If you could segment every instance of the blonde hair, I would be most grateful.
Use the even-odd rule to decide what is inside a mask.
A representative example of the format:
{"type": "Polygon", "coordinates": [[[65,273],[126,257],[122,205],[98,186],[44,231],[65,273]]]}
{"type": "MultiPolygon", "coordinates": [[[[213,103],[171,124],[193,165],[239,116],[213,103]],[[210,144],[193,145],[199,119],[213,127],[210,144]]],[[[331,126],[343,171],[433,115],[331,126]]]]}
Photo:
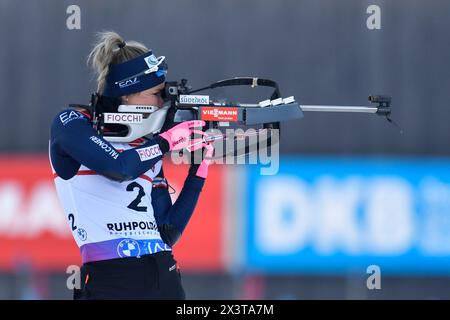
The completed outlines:
{"type": "Polygon", "coordinates": [[[94,44],[94,46],[87,59],[87,64],[92,67],[97,76],[97,92],[102,93],[105,87],[110,64],[117,64],[125,62],[150,51],[146,46],[141,43],[134,41],[126,42],[118,33],[111,31],[97,32],[97,40],[94,44]]]}

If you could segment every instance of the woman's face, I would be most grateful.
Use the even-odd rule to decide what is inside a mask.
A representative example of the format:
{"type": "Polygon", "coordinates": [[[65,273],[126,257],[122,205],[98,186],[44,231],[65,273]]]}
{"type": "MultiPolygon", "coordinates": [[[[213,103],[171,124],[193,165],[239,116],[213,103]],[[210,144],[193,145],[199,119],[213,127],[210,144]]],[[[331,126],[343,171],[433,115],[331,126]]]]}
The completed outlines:
{"type": "Polygon", "coordinates": [[[163,89],[164,91],[165,83],[161,83],[161,84],[152,88],[137,93],[131,94],[125,97],[126,104],[133,105],[146,105],[155,106],[159,108],[163,106],[164,102],[161,95],[163,89]]]}

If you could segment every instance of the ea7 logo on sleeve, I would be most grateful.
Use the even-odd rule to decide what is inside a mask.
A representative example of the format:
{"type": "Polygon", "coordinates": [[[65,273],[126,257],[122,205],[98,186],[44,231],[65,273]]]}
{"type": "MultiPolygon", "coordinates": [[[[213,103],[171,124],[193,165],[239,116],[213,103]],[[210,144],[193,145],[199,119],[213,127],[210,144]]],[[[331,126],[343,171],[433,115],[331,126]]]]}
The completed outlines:
{"type": "Polygon", "coordinates": [[[67,111],[62,113],[59,117],[63,125],[65,125],[71,121],[75,119],[83,118],[84,116],[80,113],[77,112],[73,110],[71,111],[67,111]]]}
{"type": "Polygon", "coordinates": [[[145,161],[153,159],[159,156],[162,156],[162,153],[159,147],[159,145],[152,145],[154,146],[146,147],[147,148],[136,149],[141,161],[145,161]]]}

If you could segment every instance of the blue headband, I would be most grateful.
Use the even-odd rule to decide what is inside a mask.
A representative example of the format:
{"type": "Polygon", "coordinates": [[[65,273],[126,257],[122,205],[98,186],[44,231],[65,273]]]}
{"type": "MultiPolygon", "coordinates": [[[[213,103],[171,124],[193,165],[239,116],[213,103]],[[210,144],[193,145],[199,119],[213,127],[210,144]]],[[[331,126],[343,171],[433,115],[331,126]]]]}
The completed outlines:
{"type": "Polygon", "coordinates": [[[146,90],[156,86],[164,82],[167,71],[167,65],[165,62],[165,57],[157,57],[151,51],[133,59],[120,64],[111,64],[109,67],[109,72],[106,81],[106,85],[103,92],[103,95],[109,97],[119,97],[146,90]]]}

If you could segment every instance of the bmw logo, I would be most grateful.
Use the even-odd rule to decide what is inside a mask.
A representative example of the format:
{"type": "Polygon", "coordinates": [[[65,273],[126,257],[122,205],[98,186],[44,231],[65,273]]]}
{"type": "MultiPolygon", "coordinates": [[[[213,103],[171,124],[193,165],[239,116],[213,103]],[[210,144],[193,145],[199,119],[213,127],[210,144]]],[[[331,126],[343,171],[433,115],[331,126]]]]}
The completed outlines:
{"type": "Polygon", "coordinates": [[[124,239],[118,244],[117,249],[118,255],[123,258],[124,257],[130,257],[139,256],[140,254],[140,248],[138,242],[132,239],[124,239]]]}
{"type": "Polygon", "coordinates": [[[78,228],[77,230],[77,234],[79,238],[81,241],[85,241],[87,238],[87,232],[82,228],[78,228]]]}

